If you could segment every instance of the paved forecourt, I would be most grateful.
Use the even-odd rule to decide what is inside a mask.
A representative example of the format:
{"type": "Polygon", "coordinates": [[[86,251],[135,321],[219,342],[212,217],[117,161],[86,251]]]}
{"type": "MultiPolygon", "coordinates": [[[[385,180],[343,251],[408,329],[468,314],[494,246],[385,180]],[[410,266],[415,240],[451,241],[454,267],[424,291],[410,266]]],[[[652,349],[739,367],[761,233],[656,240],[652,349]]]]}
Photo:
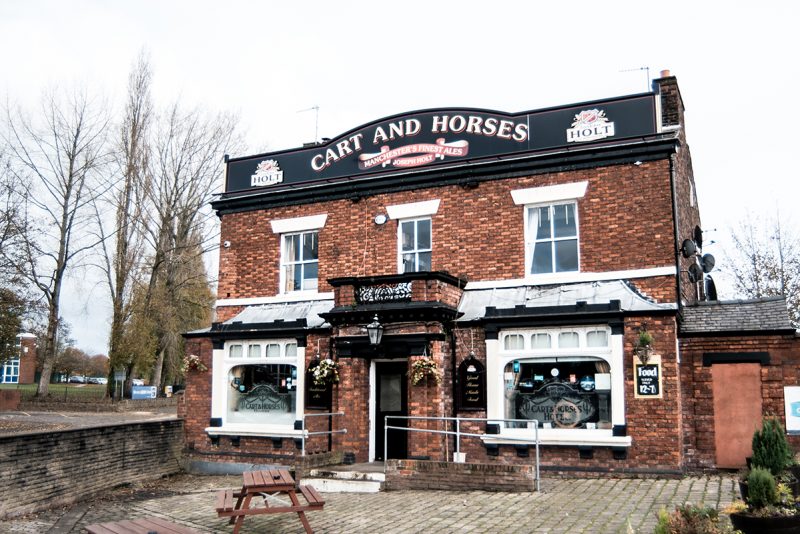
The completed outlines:
{"type": "MultiPolygon", "coordinates": [[[[325,510],[307,513],[312,528],[319,533],[365,533],[398,534],[431,532],[442,533],[628,533],[651,533],[656,523],[656,513],[662,506],[668,509],[685,502],[709,505],[721,509],[737,497],[735,478],[722,476],[705,476],[680,479],[543,479],[541,492],[519,493],[432,491],[395,491],[370,494],[325,493],[325,510]]],[[[208,477],[181,475],[146,487],[119,489],[108,499],[91,501],[21,519],[0,522],[0,532],[57,534],[84,531],[83,527],[89,524],[149,516],[161,517],[205,532],[230,533],[232,529],[227,518],[218,518],[214,510],[215,489],[240,487],[241,477],[208,477]]],[[[242,533],[303,533],[303,527],[295,514],[250,516],[243,526],[242,533]]]]}

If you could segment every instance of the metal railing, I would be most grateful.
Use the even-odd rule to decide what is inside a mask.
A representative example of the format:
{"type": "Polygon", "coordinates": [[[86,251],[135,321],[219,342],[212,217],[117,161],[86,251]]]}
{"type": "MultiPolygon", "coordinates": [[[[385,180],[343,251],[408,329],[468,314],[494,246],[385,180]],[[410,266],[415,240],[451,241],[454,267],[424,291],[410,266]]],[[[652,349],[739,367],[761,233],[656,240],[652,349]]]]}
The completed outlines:
{"type": "Polygon", "coordinates": [[[525,423],[528,428],[533,427],[533,439],[525,437],[502,436],[503,441],[517,441],[523,443],[533,442],[535,446],[535,485],[536,491],[540,491],[540,445],[538,429],[539,424],[538,420],[524,419],[471,418],[459,417],[435,417],[413,416],[385,416],[384,425],[384,452],[383,457],[385,474],[388,454],[388,430],[392,429],[408,431],[450,435],[455,435],[455,453],[460,454],[460,441],[462,436],[480,438],[488,434],[482,433],[461,432],[460,427],[462,421],[517,423],[525,423]],[[435,430],[423,428],[401,427],[388,425],[389,419],[451,421],[455,422],[455,430],[435,430]]]}
{"type": "Polygon", "coordinates": [[[306,455],[306,440],[309,436],[322,435],[329,435],[329,451],[331,447],[330,439],[333,434],[344,434],[348,433],[346,428],[335,430],[332,429],[333,416],[344,416],[344,412],[331,412],[329,413],[317,413],[303,414],[301,432],[302,430],[301,439],[302,443],[301,448],[302,457],[306,455]],[[324,431],[306,432],[306,419],[312,417],[329,417],[329,431],[324,431]]]}

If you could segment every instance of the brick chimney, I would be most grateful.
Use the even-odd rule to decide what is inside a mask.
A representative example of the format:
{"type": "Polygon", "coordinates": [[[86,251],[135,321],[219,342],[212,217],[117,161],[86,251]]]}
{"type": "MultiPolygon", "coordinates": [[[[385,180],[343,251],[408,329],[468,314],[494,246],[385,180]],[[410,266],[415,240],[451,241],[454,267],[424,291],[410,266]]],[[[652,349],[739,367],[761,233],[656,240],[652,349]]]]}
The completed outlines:
{"type": "Polygon", "coordinates": [[[659,78],[653,80],[652,85],[653,91],[660,96],[661,116],[661,127],[665,129],[680,127],[684,126],[684,107],[676,77],[672,75],[669,70],[661,70],[659,78]]]}

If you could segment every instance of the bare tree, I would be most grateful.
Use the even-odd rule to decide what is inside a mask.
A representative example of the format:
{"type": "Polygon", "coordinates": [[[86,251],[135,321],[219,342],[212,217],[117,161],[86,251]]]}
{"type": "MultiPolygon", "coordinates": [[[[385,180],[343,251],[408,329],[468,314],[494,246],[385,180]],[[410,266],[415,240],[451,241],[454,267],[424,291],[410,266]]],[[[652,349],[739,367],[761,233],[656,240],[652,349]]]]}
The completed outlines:
{"type": "Polygon", "coordinates": [[[6,109],[5,141],[9,152],[9,173],[18,183],[26,185],[23,195],[27,217],[24,238],[21,242],[21,259],[17,271],[34,286],[47,305],[47,326],[42,348],[43,364],[37,394],[46,395],[56,356],[57,337],[62,286],[66,272],[80,261],[85,252],[96,245],[97,241],[85,239],[93,203],[103,188],[98,174],[107,164],[105,137],[107,120],[104,109],[80,90],[65,94],[54,91],[43,95],[41,112],[35,121],[19,110],[6,109]]]}
{"type": "Polygon", "coordinates": [[[800,241],[795,233],[787,229],[788,225],[782,224],[779,217],[772,219],[757,218],[749,214],[731,232],[733,248],[726,253],[733,278],[735,291],[744,298],[760,298],[776,296],[786,297],[790,320],[795,327],[800,327],[800,241]]]}
{"type": "Polygon", "coordinates": [[[211,228],[216,221],[207,204],[219,188],[222,169],[222,154],[241,148],[241,141],[236,132],[236,117],[226,114],[209,115],[197,110],[185,112],[175,103],[161,119],[154,141],[154,178],[150,195],[151,216],[148,220],[148,234],[153,253],[149,271],[149,283],[144,302],[145,314],[155,314],[154,299],[159,299],[158,311],[169,313],[170,321],[164,320],[158,321],[158,352],[154,367],[153,384],[161,384],[165,361],[170,370],[178,369],[182,345],[181,332],[208,323],[212,296],[197,299],[196,305],[204,309],[202,321],[196,313],[186,313],[187,294],[200,295],[197,291],[183,292],[184,286],[200,281],[207,288],[207,277],[200,258],[207,246],[211,228]],[[196,267],[187,272],[188,265],[196,267]]]}
{"type": "MultiPolygon", "coordinates": [[[[114,186],[100,203],[95,204],[99,240],[101,244],[100,269],[103,273],[112,303],[112,315],[109,339],[109,372],[120,367],[129,367],[134,357],[127,342],[123,341],[126,325],[131,316],[133,289],[141,272],[141,268],[145,253],[142,221],[145,202],[146,183],[149,178],[150,140],[148,136],[153,116],[153,108],[150,92],[152,76],[150,65],[145,54],[140,54],[129,75],[127,96],[123,120],[118,129],[115,150],[119,179],[114,181],[114,186]]],[[[109,388],[113,387],[114,382],[109,380],[109,388]]]]}

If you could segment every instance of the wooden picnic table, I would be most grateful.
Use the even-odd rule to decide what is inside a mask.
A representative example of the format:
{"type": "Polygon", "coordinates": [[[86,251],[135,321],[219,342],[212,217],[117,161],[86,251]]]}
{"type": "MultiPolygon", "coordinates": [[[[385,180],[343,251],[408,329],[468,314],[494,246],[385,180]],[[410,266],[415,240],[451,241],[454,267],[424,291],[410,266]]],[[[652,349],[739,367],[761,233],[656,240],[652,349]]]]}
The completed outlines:
{"type": "Polygon", "coordinates": [[[220,517],[230,517],[230,523],[234,524],[234,534],[238,534],[244,520],[245,516],[252,515],[281,513],[297,513],[307,533],[314,534],[305,515],[305,511],[321,510],[325,502],[312,486],[298,485],[287,469],[268,469],[268,470],[243,472],[243,487],[238,493],[231,489],[220,491],[217,495],[216,511],[220,517]],[[250,507],[254,497],[258,499],[263,498],[263,507],[250,507]],[[301,504],[298,494],[298,489],[306,503],[301,504]],[[285,501],[288,496],[289,502],[285,501]]]}
{"type": "Polygon", "coordinates": [[[90,525],[85,527],[89,534],[149,534],[154,532],[158,534],[200,534],[200,531],[176,524],[161,518],[153,517],[148,517],[132,520],[127,520],[90,525]]]}

